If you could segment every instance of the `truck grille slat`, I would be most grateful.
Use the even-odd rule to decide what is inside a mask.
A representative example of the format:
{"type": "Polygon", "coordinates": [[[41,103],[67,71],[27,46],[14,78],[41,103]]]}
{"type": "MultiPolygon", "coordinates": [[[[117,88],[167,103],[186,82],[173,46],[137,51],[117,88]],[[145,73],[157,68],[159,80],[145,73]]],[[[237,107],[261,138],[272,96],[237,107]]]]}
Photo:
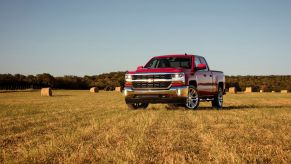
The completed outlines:
{"type": "Polygon", "coordinates": [[[172,79],[171,74],[160,74],[156,75],[133,75],[132,79],[134,80],[138,80],[139,78],[139,80],[144,79],[171,79],[171,77],[172,79]]]}
{"type": "Polygon", "coordinates": [[[150,83],[134,82],[133,85],[134,88],[157,88],[155,89],[164,88],[168,88],[171,84],[171,82],[160,82],[150,83]]]}

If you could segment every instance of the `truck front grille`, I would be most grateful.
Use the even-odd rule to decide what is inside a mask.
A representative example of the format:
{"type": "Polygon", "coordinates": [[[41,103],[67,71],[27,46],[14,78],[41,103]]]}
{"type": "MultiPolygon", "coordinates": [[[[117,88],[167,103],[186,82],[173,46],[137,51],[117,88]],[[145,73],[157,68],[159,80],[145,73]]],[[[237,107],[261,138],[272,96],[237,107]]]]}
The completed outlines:
{"type": "Polygon", "coordinates": [[[133,88],[142,89],[166,89],[170,87],[172,78],[172,76],[173,75],[165,73],[167,74],[143,74],[133,75],[132,77],[133,83],[133,88]]]}
{"type": "Polygon", "coordinates": [[[135,80],[139,79],[137,80],[152,79],[172,79],[171,74],[158,74],[154,75],[133,75],[132,79],[135,80]]]}
{"type": "Polygon", "coordinates": [[[147,88],[162,89],[168,88],[171,84],[171,82],[156,82],[152,83],[138,82],[133,82],[133,88],[147,89],[147,88]]]}

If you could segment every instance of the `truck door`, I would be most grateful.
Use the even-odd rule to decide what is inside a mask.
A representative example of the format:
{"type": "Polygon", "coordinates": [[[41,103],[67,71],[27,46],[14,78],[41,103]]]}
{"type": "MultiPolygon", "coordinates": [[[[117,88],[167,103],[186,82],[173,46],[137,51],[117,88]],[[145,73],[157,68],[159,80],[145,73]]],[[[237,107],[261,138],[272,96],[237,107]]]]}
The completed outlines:
{"type": "Polygon", "coordinates": [[[211,95],[213,94],[214,86],[213,77],[212,70],[211,72],[207,62],[206,61],[204,57],[200,57],[200,59],[201,63],[206,65],[206,69],[205,70],[204,75],[206,82],[206,89],[207,95],[211,95]]]}
{"type": "Polygon", "coordinates": [[[195,56],[195,66],[197,66],[199,64],[206,64],[206,69],[202,70],[197,70],[195,73],[195,74],[197,81],[197,88],[198,92],[202,97],[205,96],[211,95],[212,91],[212,74],[209,70],[208,66],[204,58],[195,56]]]}

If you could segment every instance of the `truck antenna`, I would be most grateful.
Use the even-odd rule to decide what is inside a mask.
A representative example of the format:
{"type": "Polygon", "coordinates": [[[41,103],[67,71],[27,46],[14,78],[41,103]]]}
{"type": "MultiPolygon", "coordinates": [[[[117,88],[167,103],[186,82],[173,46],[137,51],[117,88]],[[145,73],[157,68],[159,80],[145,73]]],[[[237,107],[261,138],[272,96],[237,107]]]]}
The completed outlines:
{"type": "Polygon", "coordinates": [[[184,54],[187,55],[187,53],[184,54]]]}

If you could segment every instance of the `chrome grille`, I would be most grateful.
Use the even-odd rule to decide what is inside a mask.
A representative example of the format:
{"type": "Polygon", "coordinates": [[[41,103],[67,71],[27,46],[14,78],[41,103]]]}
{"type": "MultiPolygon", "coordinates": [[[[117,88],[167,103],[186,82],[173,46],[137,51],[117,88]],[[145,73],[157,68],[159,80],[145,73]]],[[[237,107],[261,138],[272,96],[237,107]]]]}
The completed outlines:
{"type": "Polygon", "coordinates": [[[151,83],[137,82],[133,82],[133,87],[136,88],[143,88],[141,89],[152,88],[159,89],[164,88],[168,88],[171,84],[171,82],[157,82],[151,83]]]}
{"type": "Polygon", "coordinates": [[[171,77],[172,79],[171,74],[157,74],[155,75],[133,75],[132,79],[135,80],[152,79],[171,79],[171,77]]]}
{"type": "Polygon", "coordinates": [[[133,88],[144,89],[151,89],[149,88],[156,89],[165,89],[170,87],[171,83],[172,75],[170,74],[137,74],[139,75],[134,75],[132,76],[133,84],[133,88]]]}

